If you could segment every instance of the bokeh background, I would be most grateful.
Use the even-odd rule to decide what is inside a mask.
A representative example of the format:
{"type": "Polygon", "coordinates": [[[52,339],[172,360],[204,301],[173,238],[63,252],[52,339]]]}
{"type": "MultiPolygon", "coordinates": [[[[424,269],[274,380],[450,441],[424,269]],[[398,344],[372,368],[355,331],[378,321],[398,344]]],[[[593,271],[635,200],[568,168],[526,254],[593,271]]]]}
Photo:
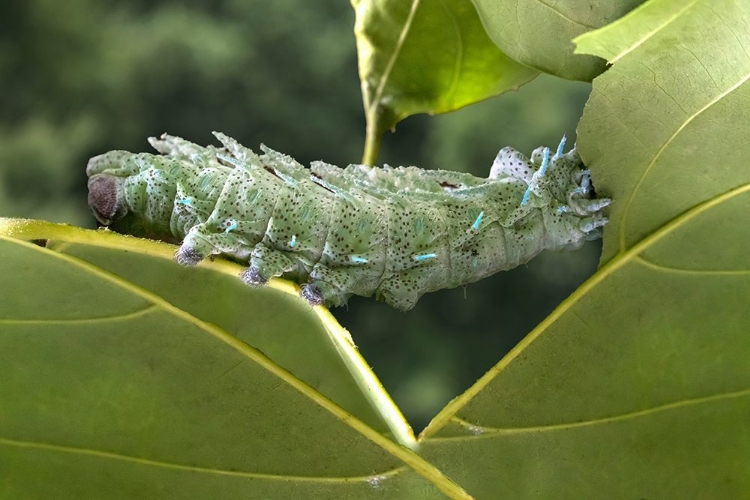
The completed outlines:
{"type": "MultiPolygon", "coordinates": [[[[342,166],[360,161],[365,129],[353,33],[354,13],[347,0],[64,0],[4,0],[0,10],[0,216],[37,218],[95,228],[86,204],[85,164],[89,157],[111,149],[149,150],[145,137],[167,132],[204,144],[213,141],[211,130],[223,131],[252,148],[262,142],[305,163],[318,158],[342,166]]],[[[595,270],[601,246],[594,242],[575,253],[544,253],[528,265],[462,288],[429,294],[409,313],[401,313],[371,299],[353,298],[347,307],[333,310],[334,314],[352,334],[361,351],[418,433],[448,401],[462,392],[493,365],[595,270]]],[[[572,139],[591,85],[542,76],[516,91],[442,116],[412,116],[399,124],[395,133],[386,135],[378,163],[459,170],[486,177],[496,152],[507,144],[527,153],[539,145],[555,146],[564,132],[572,139]]]]}

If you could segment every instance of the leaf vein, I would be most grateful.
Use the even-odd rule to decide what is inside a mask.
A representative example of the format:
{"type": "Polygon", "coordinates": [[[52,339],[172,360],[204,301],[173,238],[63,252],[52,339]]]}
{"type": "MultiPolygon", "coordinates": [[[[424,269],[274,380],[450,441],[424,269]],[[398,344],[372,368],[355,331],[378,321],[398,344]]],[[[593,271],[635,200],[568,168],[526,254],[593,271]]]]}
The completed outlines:
{"type": "Polygon", "coordinates": [[[429,439],[432,441],[449,440],[462,440],[531,433],[566,430],[624,421],[645,417],[664,412],[690,406],[704,404],[729,399],[750,397],[750,388],[747,389],[676,401],[662,405],[618,415],[576,422],[528,427],[514,427],[502,428],[477,425],[454,415],[451,420],[470,431],[472,435],[462,436],[437,437],[429,439]]]}
{"type": "Polygon", "coordinates": [[[464,55],[464,47],[463,38],[458,21],[452,11],[448,8],[443,0],[439,0],[440,4],[453,24],[456,43],[456,55],[453,76],[449,90],[447,91],[445,99],[446,103],[453,103],[455,98],[455,94],[459,84],[464,55]]]}
{"type": "Polygon", "coordinates": [[[724,270],[692,269],[667,266],[659,264],[647,259],[640,255],[639,255],[634,259],[645,266],[655,270],[668,272],[688,274],[724,276],[742,276],[750,274],[750,269],[724,270]]]}
{"type": "Polygon", "coordinates": [[[552,6],[553,5],[548,4],[542,0],[535,0],[540,4],[546,7],[550,10],[555,13],[562,18],[573,24],[587,29],[588,30],[592,30],[597,28],[597,26],[591,26],[575,20],[564,14],[559,10],[552,6]]]}
{"type": "MultiPolygon", "coordinates": [[[[696,4],[699,0],[694,0],[689,3],[671,17],[665,20],[655,28],[647,33],[645,35],[624,51],[608,62],[612,64],[628,54],[637,48],[670,24],[682,15],[696,4]]],[[[614,25],[611,24],[602,29],[605,30],[614,25]]]]}
{"type": "MultiPolygon", "coordinates": [[[[29,441],[9,439],[0,437],[0,445],[11,447],[31,449],[88,456],[98,458],[123,461],[145,466],[157,467],[199,473],[267,480],[331,483],[346,482],[365,482],[373,476],[348,476],[334,477],[312,476],[300,476],[239,471],[211,468],[150,459],[106,451],[29,441]]],[[[405,471],[406,465],[373,475],[391,477],[405,471]]]]}
{"type": "Polygon", "coordinates": [[[646,178],[664,152],[681,132],[700,115],[728,95],[740,87],[750,79],[750,72],[741,78],[738,82],[716,96],[709,102],[686,119],[670,136],[658,150],[640,177],[630,196],[626,202],[623,210],[623,214],[619,229],[619,240],[620,252],[624,252],[627,248],[625,240],[625,229],[627,225],[627,220],[630,208],[635,197],[646,178]]]}
{"type": "Polygon", "coordinates": [[[132,312],[109,316],[91,318],[69,319],[22,319],[0,318],[0,325],[59,325],[92,324],[134,319],[149,314],[159,308],[156,304],[152,304],[144,308],[132,312]]]}
{"type": "Polygon", "coordinates": [[[397,40],[396,45],[387,63],[377,87],[372,100],[369,104],[368,113],[374,113],[380,103],[386,85],[396,61],[402,49],[421,0],[413,0],[406,20],[397,40]]]}

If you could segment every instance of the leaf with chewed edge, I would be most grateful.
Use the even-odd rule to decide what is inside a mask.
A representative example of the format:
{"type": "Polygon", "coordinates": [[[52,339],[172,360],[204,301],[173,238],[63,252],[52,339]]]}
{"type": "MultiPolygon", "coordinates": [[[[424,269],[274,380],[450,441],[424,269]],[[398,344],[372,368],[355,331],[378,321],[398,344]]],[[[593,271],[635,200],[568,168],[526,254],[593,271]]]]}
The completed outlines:
{"type": "Polygon", "coordinates": [[[590,81],[605,69],[605,61],[598,57],[574,53],[573,39],[582,34],[611,23],[645,0],[591,0],[584,2],[579,0],[533,1],[503,0],[473,0],[490,36],[500,49],[517,61],[537,70],[571,80],[590,81]]]}
{"type": "Polygon", "coordinates": [[[653,0],[611,26],[587,35],[582,41],[616,63],[594,82],[593,93],[579,127],[578,145],[600,195],[614,197],[610,223],[605,229],[602,267],[471,389],[448,405],[421,435],[422,454],[477,498],[661,498],[742,498],[750,489],[750,334],[750,223],[750,170],[746,165],[750,152],[750,84],[750,3],[728,0],[677,1],[653,0]]]}

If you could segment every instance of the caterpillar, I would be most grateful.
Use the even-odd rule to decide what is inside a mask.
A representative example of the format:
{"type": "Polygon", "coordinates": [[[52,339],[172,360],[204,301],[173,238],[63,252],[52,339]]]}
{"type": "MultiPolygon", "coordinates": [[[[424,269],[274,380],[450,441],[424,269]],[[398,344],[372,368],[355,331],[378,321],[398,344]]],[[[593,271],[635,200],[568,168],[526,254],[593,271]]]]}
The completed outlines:
{"type": "Polygon", "coordinates": [[[212,255],[220,253],[248,264],[239,276],[246,285],[261,286],[274,277],[282,276],[300,283],[300,293],[311,305],[341,306],[353,295],[374,296],[400,310],[410,310],[424,293],[464,285],[525,263],[545,249],[559,250],[580,248],[584,241],[600,237],[601,227],[608,221],[601,212],[612,200],[596,198],[591,181],[574,147],[564,154],[565,137],[551,157],[549,148],[536,148],[529,159],[509,146],[500,150],[486,179],[459,172],[402,167],[371,168],[360,164],[342,168],[316,161],[307,169],[292,158],[261,145],[261,156],[224,134],[214,133],[223,147],[203,147],[172,135],[148,140],[159,154],[112,151],[92,158],[87,165],[89,205],[102,226],[134,228],[151,235],[182,240],[174,260],[189,267],[212,255]]]}

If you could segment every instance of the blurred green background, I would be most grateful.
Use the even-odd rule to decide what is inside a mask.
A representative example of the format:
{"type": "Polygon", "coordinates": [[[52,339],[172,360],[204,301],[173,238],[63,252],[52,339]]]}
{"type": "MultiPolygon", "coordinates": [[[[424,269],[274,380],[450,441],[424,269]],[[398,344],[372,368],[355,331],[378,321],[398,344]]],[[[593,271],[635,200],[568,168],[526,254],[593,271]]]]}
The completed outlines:
{"type": "MultiPolygon", "coordinates": [[[[37,218],[95,228],[95,223],[86,206],[85,163],[89,157],[111,149],[149,150],[145,137],[168,132],[202,144],[214,141],[210,131],[221,130],[253,148],[262,142],[305,163],[319,158],[342,166],[360,161],[365,129],[353,33],[354,13],[347,0],[191,0],[154,2],[143,0],[8,0],[0,6],[0,216],[37,218]]],[[[425,295],[414,310],[403,314],[371,299],[353,298],[347,307],[332,312],[349,329],[360,349],[417,432],[451,399],[470,386],[595,270],[600,248],[597,241],[572,254],[544,253],[528,265],[462,288],[425,295]]],[[[528,154],[539,145],[555,146],[564,132],[572,138],[591,85],[542,76],[517,91],[441,116],[414,116],[399,124],[395,134],[386,134],[378,163],[467,171],[486,177],[497,150],[508,144],[528,154]]]]}

